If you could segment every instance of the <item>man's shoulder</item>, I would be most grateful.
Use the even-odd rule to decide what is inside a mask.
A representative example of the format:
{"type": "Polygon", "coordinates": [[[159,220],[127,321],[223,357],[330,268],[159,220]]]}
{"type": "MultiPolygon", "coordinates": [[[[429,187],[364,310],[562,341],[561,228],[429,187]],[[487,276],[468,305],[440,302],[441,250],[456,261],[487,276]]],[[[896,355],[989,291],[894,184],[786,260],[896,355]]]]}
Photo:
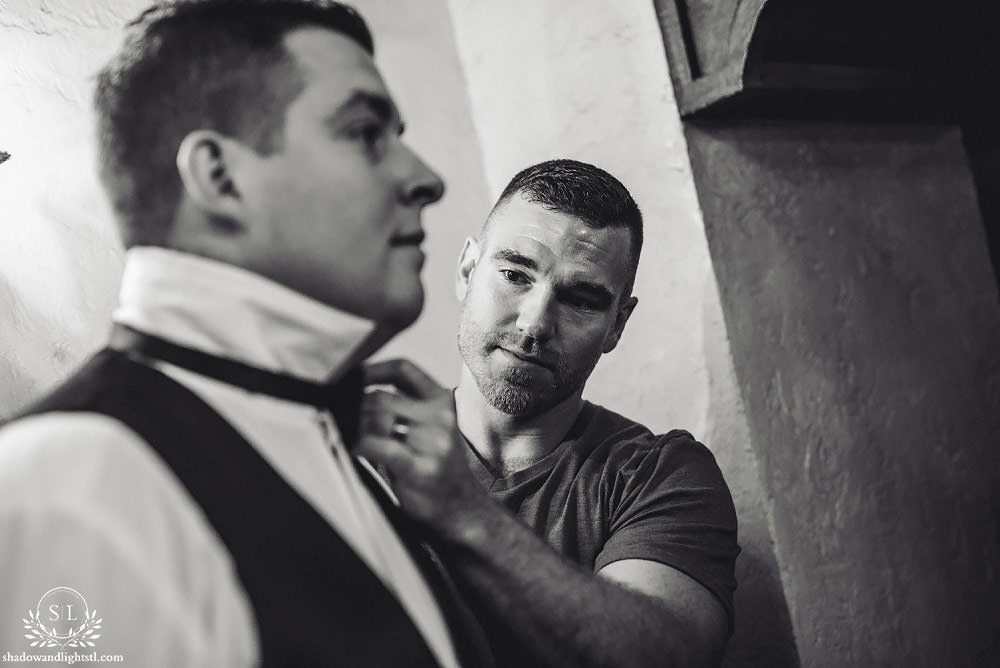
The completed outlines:
{"type": "Polygon", "coordinates": [[[695,439],[689,431],[678,428],[657,434],[644,425],[618,413],[597,404],[585,402],[584,418],[578,426],[578,441],[586,448],[604,452],[609,456],[637,459],[651,455],[673,455],[712,456],[707,447],[695,439]]]}
{"type": "MultiPolygon", "coordinates": [[[[30,602],[55,584],[66,584],[82,592],[123,629],[139,628],[127,620],[142,620],[157,636],[170,637],[174,657],[198,658],[221,643],[241,656],[255,652],[248,604],[244,599],[230,558],[197,507],[186,499],[184,488],[152,450],[122,422],[103,414],[83,411],[53,412],[27,415],[0,427],[0,544],[6,546],[0,555],[0,588],[14,600],[30,602]],[[205,633],[206,625],[225,619],[222,632],[205,633]]],[[[159,645],[132,645],[125,655],[140,661],[159,645]]],[[[185,665],[209,665],[199,658],[185,665]]],[[[155,665],[180,665],[167,659],[155,665]]]]}
{"type": "Polygon", "coordinates": [[[162,462],[134,431],[116,419],[100,413],[83,411],[55,411],[27,415],[4,425],[0,430],[0,509],[17,514],[20,508],[27,510],[34,516],[41,514],[78,514],[86,509],[128,514],[138,501],[167,502],[173,503],[180,492],[179,485],[162,462]]]}
{"type": "Polygon", "coordinates": [[[81,411],[53,411],[31,414],[17,418],[0,427],[0,476],[16,469],[28,467],[41,463],[48,465],[98,457],[101,453],[119,455],[124,450],[131,449],[138,437],[120,421],[101,413],[81,411]]]}
{"type": "Polygon", "coordinates": [[[128,551],[155,561],[157,555],[148,553],[157,544],[159,552],[171,549],[188,554],[218,553],[217,538],[179,480],[151,447],[126,425],[112,417],[96,412],[73,411],[32,414],[15,420],[0,427],[0,532],[25,522],[73,528],[82,545],[113,544],[116,551],[128,545],[128,551]],[[172,527],[169,546],[164,544],[163,527],[172,527]]]}

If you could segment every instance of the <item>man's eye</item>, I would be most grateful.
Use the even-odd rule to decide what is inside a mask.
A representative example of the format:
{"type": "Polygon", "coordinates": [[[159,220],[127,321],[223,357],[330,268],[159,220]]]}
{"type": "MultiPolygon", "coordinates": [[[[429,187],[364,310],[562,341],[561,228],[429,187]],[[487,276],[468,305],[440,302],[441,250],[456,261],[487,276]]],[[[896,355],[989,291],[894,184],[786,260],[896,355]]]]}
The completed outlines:
{"type": "Polygon", "coordinates": [[[511,283],[524,283],[528,281],[525,276],[519,272],[512,270],[504,269],[500,271],[501,275],[505,278],[505,280],[511,283]]]}
{"type": "Polygon", "coordinates": [[[561,301],[565,304],[575,309],[583,311],[603,311],[608,308],[608,304],[602,299],[591,294],[583,293],[567,293],[561,296],[561,301]]]}
{"type": "Polygon", "coordinates": [[[369,143],[373,143],[379,139],[383,135],[383,130],[382,126],[375,124],[370,124],[363,127],[362,135],[364,140],[369,143]]]}
{"type": "Polygon", "coordinates": [[[382,124],[374,122],[369,122],[352,127],[349,133],[351,138],[361,141],[367,150],[377,148],[381,140],[385,134],[385,129],[382,124]]]}
{"type": "Polygon", "coordinates": [[[583,310],[593,310],[597,307],[590,298],[578,296],[570,296],[566,298],[566,303],[575,308],[583,310]]]}

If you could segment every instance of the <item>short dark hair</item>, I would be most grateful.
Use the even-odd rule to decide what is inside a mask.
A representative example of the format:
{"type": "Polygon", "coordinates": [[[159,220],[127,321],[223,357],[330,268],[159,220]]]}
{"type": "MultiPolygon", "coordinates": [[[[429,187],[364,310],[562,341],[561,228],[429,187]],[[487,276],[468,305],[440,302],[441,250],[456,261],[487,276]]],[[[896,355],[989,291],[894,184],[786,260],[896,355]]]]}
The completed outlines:
{"type": "Polygon", "coordinates": [[[305,85],[294,59],[281,43],[287,33],[303,26],[318,26],[346,35],[371,55],[374,51],[372,36],[361,16],[352,7],[328,0],[183,0],[156,3],[128,25],[123,49],[98,73],[95,103],[98,120],[100,175],[123,228],[124,245],[165,245],[183,188],[176,167],[176,153],[185,135],[197,129],[211,129],[240,140],[264,155],[281,148],[285,111],[305,85]]]}
{"type": "Polygon", "coordinates": [[[586,224],[596,228],[611,227],[626,227],[631,237],[629,260],[630,273],[634,276],[643,242],[643,227],[640,209],[625,186],[616,178],[606,171],[591,164],[569,159],[557,159],[536,164],[517,173],[504,189],[493,208],[490,215],[502,204],[518,193],[528,201],[538,203],[552,210],[576,217],[586,224]]]}

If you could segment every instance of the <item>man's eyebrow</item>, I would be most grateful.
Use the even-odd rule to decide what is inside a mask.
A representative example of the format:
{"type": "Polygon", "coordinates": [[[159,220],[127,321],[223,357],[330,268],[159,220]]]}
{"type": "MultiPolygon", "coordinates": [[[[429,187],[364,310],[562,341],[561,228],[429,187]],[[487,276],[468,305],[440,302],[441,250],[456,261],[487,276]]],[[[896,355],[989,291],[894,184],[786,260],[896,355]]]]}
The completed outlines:
{"type": "Polygon", "coordinates": [[[326,117],[325,124],[330,127],[337,125],[343,118],[358,109],[366,109],[370,111],[384,124],[389,124],[396,121],[402,131],[403,123],[394,104],[387,96],[369,91],[361,90],[354,90],[351,95],[332,112],[326,117]]]}
{"type": "Polygon", "coordinates": [[[537,270],[538,266],[537,262],[531,258],[526,256],[515,250],[507,248],[499,248],[492,255],[493,259],[515,264],[531,270],[537,270]]]}

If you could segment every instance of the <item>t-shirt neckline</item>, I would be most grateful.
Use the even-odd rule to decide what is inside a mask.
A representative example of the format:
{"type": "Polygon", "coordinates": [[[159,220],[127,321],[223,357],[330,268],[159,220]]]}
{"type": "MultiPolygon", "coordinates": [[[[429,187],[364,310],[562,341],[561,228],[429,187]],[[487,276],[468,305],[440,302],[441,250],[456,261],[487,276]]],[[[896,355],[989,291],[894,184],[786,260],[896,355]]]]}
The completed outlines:
{"type": "Polygon", "coordinates": [[[494,470],[463,434],[463,438],[469,455],[469,462],[474,474],[483,486],[492,492],[499,483],[503,488],[511,488],[528,479],[552,469],[563,453],[585,433],[587,425],[594,415],[594,405],[584,399],[580,410],[573,424],[556,447],[541,458],[523,469],[510,473],[505,476],[494,470]]]}

